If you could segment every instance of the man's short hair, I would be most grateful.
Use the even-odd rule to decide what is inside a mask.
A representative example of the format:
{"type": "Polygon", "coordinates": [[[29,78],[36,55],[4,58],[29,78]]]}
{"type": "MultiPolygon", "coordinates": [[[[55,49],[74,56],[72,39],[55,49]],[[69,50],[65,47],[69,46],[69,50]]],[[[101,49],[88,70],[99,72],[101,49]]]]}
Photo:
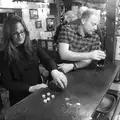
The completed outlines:
{"type": "Polygon", "coordinates": [[[84,11],[82,14],[81,18],[88,19],[91,15],[95,15],[99,17],[100,19],[100,12],[97,10],[90,8],[89,9],[84,11]]]}

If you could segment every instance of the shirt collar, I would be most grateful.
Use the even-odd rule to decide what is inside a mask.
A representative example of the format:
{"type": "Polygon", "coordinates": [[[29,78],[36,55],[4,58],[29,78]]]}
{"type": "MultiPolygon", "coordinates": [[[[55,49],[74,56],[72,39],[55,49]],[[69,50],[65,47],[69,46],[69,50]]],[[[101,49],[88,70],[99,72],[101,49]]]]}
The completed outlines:
{"type": "Polygon", "coordinates": [[[83,27],[79,25],[76,29],[77,34],[83,37],[85,36],[85,34],[82,28],[83,27]]]}
{"type": "Polygon", "coordinates": [[[96,33],[90,34],[84,33],[84,32],[82,28],[83,27],[79,25],[76,29],[78,35],[79,35],[85,38],[94,36],[95,34],[96,33]]]}

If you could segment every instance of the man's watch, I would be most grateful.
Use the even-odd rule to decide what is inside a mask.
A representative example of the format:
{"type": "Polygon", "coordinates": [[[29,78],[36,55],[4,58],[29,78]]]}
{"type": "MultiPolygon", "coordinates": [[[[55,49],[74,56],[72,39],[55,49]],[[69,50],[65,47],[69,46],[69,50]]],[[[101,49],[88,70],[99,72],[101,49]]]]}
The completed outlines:
{"type": "Polygon", "coordinates": [[[73,65],[73,70],[76,70],[77,69],[77,65],[74,63],[73,62],[74,67],[73,65]]]}

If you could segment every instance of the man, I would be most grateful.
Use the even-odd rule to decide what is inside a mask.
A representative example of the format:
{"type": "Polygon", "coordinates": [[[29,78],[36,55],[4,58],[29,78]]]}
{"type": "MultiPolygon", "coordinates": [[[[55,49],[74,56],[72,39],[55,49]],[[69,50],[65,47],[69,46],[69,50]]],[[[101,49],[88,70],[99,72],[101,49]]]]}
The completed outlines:
{"type": "Polygon", "coordinates": [[[77,19],[77,17],[79,10],[82,5],[82,1],[78,0],[71,0],[71,2],[69,1],[64,1],[64,4],[66,8],[66,12],[64,14],[64,19],[60,25],[58,25],[55,33],[54,38],[55,45],[57,45],[58,36],[62,26],[63,25],[72,21],[76,19],[77,19]]]}
{"type": "MultiPolygon", "coordinates": [[[[81,6],[78,10],[77,18],[76,20],[74,16],[73,20],[70,21],[69,24],[78,24],[79,26],[81,15],[82,17],[82,13],[87,10],[90,9],[92,10],[92,8],[89,8],[85,6],[81,6]]],[[[95,31],[98,35],[100,37],[101,47],[102,48],[104,49],[104,35],[101,30],[100,27],[101,27],[100,23],[98,27],[97,25],[97,30],[95,31]]],[[[101,11],[99,10],[95,11],[99,13],[97,14],[101,14],[101,11]]],[[[93,10],[95,10],[94,8],[93,10]]],[[[101,20],[101,17],[100,18],[101,20]]]]}
{"type": "Polygon", "coordinates": [[[69,24],[62,26],[58,39],[59,43],[58,48],[60,57],[63,63],[58,65],[61,70],[66,73],[74,69],[81,68],[88,66],[92,61],[93,60],[98,60],[105,59],[106,56],[104,52],[100,50],[100,43],[99,36],[96,34],[95,33],[96,30],[100,20],[100,15],[96,10],[92,9],[87,9],[89,10],[84,11],[81,17],[81,19],[79,19],[79,25],[77,24],[69,24]]]}

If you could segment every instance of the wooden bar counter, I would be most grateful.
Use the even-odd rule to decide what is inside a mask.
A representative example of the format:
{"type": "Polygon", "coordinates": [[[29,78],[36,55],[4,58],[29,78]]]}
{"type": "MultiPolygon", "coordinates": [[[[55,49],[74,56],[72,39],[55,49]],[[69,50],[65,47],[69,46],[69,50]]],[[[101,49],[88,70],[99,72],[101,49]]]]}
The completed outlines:
{"type": "Polygon", "coordinates": [[[116,75],[120,68],[120,65],[116,65],[116,63],[108,63],[110,64],[105,64],[104,68],[98,69],[93,69],[87,68],[74,71],[70,72],[66,75],[68,79],[68,87],[63,90],[60,89],[54,85],[55,84],[50,83],[48,88],[42,90],[32,94],[8,109],[8,110],[5,114],[5,120],[89,120],[89,119],[93,114],[103,97],[106,93],[113,81],[116,75]],[[47,93],[51,93],[50,97],[51,99],[49,102],[45,103],[43,101],[42,95],[47,95],[47,93]],[[55,98],[51,98],[51,96],[52,95],[55,95],[55,98]]]}

